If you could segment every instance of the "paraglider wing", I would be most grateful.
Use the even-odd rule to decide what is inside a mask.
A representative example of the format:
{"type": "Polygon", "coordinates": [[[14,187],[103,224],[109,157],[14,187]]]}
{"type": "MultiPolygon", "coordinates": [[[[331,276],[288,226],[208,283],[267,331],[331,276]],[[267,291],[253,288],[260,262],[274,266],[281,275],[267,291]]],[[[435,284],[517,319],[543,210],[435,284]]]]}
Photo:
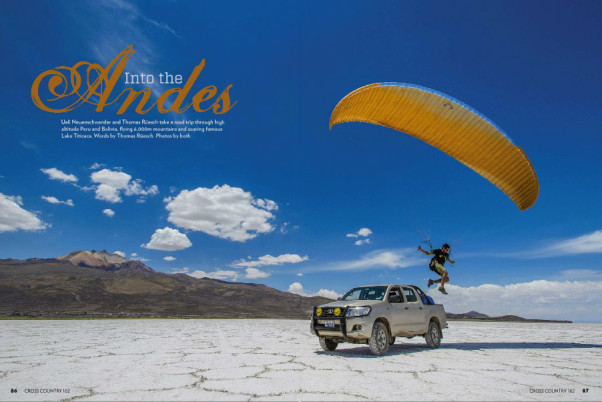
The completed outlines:
{"type": "Polygon", "coordinates": [[[363,122],[381,125],[409,134],[435,147],[461,162],[494,184],[516,203],[520,210],[524,210],[532,206],[537,199],[539,191],[538,179],[530,161],[521,148],[515,145],[509,137],[491,121],[466,104],[437,91],[415,85],[395,83],[376,83],[359,88],[345,96],[334,109],[330,121],[330,129],[334,125],[345,122],[363,122]]]}

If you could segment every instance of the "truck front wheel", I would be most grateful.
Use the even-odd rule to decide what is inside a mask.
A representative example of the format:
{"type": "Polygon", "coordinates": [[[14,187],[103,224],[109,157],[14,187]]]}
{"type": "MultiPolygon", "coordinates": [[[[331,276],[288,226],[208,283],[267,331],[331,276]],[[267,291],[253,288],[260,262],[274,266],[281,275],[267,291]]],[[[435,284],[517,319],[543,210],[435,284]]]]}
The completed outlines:
{"type": "Polygon", "coordinates": [[[369,344],[372,354],[377,355],[382,355],[386,354],[389,348],[389,343],[390,343],[388,331],[384,323],[379,321],[374,324],[371,336],[369,340],[369,344]]]}
{"type": "Polygon", "coordinates": [[[333,351],[337,348],[338,344],[337,342],[331,339],[320,338],[319,341],[322,348],[326,351],[333,351]]]}
{"type": "Polygon", "coordinates": [[[434,320],[429,323],[428,331],[425,335],[425,339],[428,347],[433,348],[438,348],[441,343],[441,332],[439,326],[434,320]]]}

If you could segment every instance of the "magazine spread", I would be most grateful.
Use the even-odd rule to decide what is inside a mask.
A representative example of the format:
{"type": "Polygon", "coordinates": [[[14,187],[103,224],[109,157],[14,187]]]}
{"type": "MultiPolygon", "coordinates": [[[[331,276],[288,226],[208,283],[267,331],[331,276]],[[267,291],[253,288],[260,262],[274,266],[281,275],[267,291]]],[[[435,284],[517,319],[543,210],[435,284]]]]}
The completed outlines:
{"type": "Polygon", "coordinates": [[[601,3],[594,1],[337,1],[325,2],[201,1],[183,0],[27,1],[7,0],[0,3],[2,66],[0,189],[0,400],[431,400],[601,400],[602,315],[601,126],[601,3]]]}

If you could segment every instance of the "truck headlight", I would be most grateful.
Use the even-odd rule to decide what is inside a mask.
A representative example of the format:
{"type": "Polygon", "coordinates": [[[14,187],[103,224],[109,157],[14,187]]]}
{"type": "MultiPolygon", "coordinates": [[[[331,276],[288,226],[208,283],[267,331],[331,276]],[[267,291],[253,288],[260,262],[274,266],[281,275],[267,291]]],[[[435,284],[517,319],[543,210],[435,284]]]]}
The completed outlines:
{"type": "Polygon", "coordinates": [[[357,317],[364,316],[368,315],[371,311],[371,307],[367,306],[363,306],[365,307],[352,307],[348,308],[346,316],[349,317],[357,317]]]}

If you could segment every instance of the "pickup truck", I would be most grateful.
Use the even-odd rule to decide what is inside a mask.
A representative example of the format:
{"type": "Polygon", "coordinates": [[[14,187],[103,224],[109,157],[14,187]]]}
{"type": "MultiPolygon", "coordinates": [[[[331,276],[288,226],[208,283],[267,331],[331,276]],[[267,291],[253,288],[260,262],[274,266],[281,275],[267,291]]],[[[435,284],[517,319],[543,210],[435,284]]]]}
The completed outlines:
{"type": "Polygon", "coordinates": [[[442,329],[447,327],[446,314],[442,305],[436,304],[418,286],[385,284],[364,286],[353,288],[337,301],[314,307],[311,318],[310,329],[311,333],[319,337],[320,344],[325,351],[333,351],[341,342],[368,344],[372,353],[376,355],[385,355],[397,337],[406,337],[423,336],[428,347],[433,348],[439,347],[443,336],[442,329]]]}

